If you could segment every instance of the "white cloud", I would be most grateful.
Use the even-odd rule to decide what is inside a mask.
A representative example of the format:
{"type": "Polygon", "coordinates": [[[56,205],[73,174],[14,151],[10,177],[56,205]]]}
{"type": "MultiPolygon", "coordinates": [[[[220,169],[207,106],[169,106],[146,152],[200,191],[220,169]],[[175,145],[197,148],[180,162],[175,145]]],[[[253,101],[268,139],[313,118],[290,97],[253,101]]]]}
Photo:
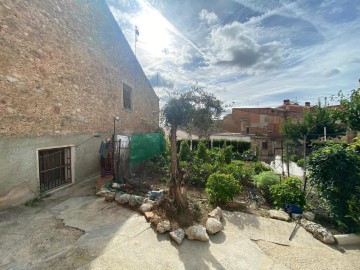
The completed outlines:
{"type": "Polygon", "coordinates": [[[215,64],[231,66],[236,66],[246,72],[258,70],[261,70],[274,68],[280,65],[282,59],[281,50],[281,45],[275,41],[264,44],[259,43],[256,38],[258,29],[253,27],[249,28],[238,22],[234,22],[234,23],[213,29],[211,33],[211,46],[214,56],[213,63],[215,64]]]}
{"type": "Polygon", "coordinates": [[[199,14],[199,17],[200,21],[206,22],[209,25],[215,24],[219,22],[219,19],[217,15],[213,12],[209,12],[208,10],[204,9],[202,9],[199,14]]]}

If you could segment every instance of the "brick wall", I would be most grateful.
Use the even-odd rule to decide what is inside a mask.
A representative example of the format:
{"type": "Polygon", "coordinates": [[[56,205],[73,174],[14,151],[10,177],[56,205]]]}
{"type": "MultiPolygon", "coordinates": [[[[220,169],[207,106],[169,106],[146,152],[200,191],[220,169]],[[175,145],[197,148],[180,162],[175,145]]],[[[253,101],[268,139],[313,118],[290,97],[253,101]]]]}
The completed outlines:
{"type": "Polygon", "coordinates": [[[118,132],[152,132],[158,127],[159,101],[123,34],[115,21],[104,0],[15,0],[1,0],[0,6],[0,135],[35,135],[89,133],[107,133],[112,131],[114,114],[121,117],[117,126],[118,132]],[[128,112],[123,108],[122,94],[123,82],[133,88],[132,97],[132,111],[128,112]]]}
{"type": "Polygon", "coordinates": [[[293,106],[285,109],[271,108],[234,108],[231,114],[225,116],[221,125],[223,130],[230,132],[242,133],[257,134],[267,135],[270,133],[274,135],[280,135],[281,129],[281,124],[286,117],[290,117],[294,119],[299,119],[303,116],[304,107],[298,107],[293,106]]]}

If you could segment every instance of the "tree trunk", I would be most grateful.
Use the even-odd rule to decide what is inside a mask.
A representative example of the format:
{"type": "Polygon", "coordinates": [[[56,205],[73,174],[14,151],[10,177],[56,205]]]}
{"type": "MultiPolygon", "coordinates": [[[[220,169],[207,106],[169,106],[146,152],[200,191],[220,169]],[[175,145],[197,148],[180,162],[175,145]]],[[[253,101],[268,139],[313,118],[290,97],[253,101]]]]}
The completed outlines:
{"type": "Polygon", "coordinates": [[[175,127],[171,127],[170,132],[171,154],[171,180],[170,195],[173,198],[176,205],[178,209],[184,209],[186,206],[186,199],[183,195],[181,191],[181,185],[179,177],[178,168],[177,152],[176,137],[176,132],[177,128],[175,127]]]}
{"type": "Polygon", "coordinates": [[[171,153],[171,181],[174,186],[176,185],[176,181],[178,173],[177,164],[177,155],[176,136],[176,130],[177,128],[172,126],[170,130],[170,135],[171,153]]]}

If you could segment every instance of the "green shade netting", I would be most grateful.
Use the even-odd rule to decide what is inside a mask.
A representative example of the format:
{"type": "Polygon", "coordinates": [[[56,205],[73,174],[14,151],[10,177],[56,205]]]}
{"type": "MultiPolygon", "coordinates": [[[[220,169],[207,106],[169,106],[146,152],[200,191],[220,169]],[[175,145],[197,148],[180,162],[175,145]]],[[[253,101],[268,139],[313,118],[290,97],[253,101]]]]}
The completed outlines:
{"type": "Polygon", "coordinates": [[[132,167],[144,161],[149,159],[154,156],[163,153],[165,150],[165,141],[163,133],[146,133],[144,134],[134,134],[131,136],[130,151],[130,160],[129,164],[131,168],[132,167]]]}

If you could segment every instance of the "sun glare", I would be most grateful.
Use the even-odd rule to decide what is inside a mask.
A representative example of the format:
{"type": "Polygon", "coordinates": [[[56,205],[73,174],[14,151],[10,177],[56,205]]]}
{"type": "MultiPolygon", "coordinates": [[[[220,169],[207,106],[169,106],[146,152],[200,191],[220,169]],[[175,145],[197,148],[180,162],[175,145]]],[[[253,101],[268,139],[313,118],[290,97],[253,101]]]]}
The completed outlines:
{"type": "Polygon", "coordinates": [[[142,4],[142,10],[135,19],[134,21],[137,26],[139,31],[138,44],[137,46],[143,50],[148,52],[155,56],[161,56],[166,48],[168,48],[171,43],[171,33],[169,30],[169,22],[157,11],[144,1],[142,4]]]}

